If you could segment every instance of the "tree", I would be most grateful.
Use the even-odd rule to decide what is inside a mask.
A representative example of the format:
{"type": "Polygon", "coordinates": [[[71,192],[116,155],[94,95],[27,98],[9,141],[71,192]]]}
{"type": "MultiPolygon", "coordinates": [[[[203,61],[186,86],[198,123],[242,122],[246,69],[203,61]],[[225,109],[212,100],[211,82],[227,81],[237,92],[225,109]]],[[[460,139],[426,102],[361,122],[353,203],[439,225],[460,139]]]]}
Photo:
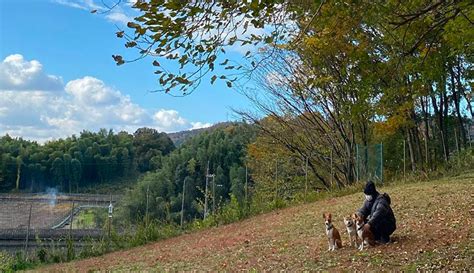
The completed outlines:
{"type": "Polygon", "coordinates": [[[207,167],[209,161],[209,173],[215,174],[214,178],[209,179],[208,190],[210,205],[214,200],[216,205],[228,202],[232,191],[231,176],[235,179],[233,191],[238,192],[242,196],[242,185],[245,180],[245,171],[243,167],[243,160],[246,154],[246,148],[255,136],[255,127],[245,124],[235,123],[208,131],[189,139],[178,148],[166,156],[161,157],[161,167],[153,171],[149,171],[127,195],[125,201],[126,219],[135,222],[137,214],[139,219],[144,216],[144,211],[146,207],[146,189],[148,188],[153,197],[149,199],[150,217],[155,219],[179,223],[182,202],[183,182],[186,181],[186,191],[184,200],[185,206],[185,219],[191,219],[202,216],[205,190],[205,177],[207,173],[207,167]],[[213,186],[215,191],[215,200],[212,199],[214,195],[213,186]]]}
{"type": "Polygon", "coordinates": [[[145,172],[151,170],[150,164],[150,160],[154,157],[160,155],[166,155],[170,153],[175,148],[170,138],[164,133],[158,133],[155,129],[147,128],[139,128],[134,134],[133,145],[135,148],[135,159],[137,163],[138,168],[140,172],[145,172]]]}
{"type": "Polygon", "coordinates": [[[61,190],[64,190],[64,166],[63,161],[61,158],[57,157],[58,158],[55,158],[52,164],[51,171],[51,172],[53,176],[54,186],[59,186],[61,190]]]}
{"type": "Polygon", "coordinates": [[[79,186],[82,174],[82,169],[81,162],[77,159],[73,158],[75,159],[72,159],[70,164],[71,166],[71,180],[70,184],[75,186],[76,192],[80,191],[79,190],[79,186]]]}
{"type": "MultiPolygon", "coordinates": [[[[149,56],[174,60],[184,73],[173,73],[161,65],[159,61],[155,59],[152,64],[156,69],[155,74],[160,75],[159,82],[164,87],[160,91],[170,92],[174,87],[178,88],[185,94],[189,94],[200,81],[203,76],[214,71],[217,64],[228,70],[238,69],[242,67],[234,64],[227,59],[220,63],[218,56],[226,52],[225,48],[234,44],[244,46],[250,44],[272,44],[292,33],[292,29],[285,27],[289,20],[296,19],[296,15],[301,17],[305,16],[301,9],[306,8],[307,4],[293,4],[293,1],[221,1],[192,1],[167,0],[163,1],[138,1],[132,6],[142,14],[133,22],[129,22],[127,26],[135,32],[129,34],[122,30],[116,33],[117,37],[125,39],[127,48],[135,48],[139,50],[139,59],[149,56]],[[251,33],[251,29],[263,29],[268,25],[272,30],[267,34],[257,34],[251,33]],[[289,13],[298,9],[299,13],[289,13]]],[[[230,88],[237,79],[221,75],[219,79],[224,80],[230,88]]],[[[128,61],[123,59],[122,55],[112,55],[118,66],[128,61]]],[[[210,80],[212,84],[217,79],[219,75],[213,75],[210,80]]]]}

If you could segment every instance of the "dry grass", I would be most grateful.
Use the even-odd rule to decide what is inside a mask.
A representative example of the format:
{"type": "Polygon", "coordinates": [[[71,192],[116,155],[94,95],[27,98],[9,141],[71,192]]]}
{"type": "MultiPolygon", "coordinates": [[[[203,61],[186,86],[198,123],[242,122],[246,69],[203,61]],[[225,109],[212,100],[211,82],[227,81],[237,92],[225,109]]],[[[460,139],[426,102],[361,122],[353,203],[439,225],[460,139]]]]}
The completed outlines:
{"type": "Polygon", "coordinates": [[[342,223],[343,216],[354,212],[362,203],[363,197],[361,193],[319,201],[262,215],[233,224],[181,236],[125,251],[111,253],[100,257],[36,269],[42,271],[79,271],[84,272],[97,270],[132,271],[140,270],[163,271],[203,270],[207,271],[240,270],[272,271],[277,270],[299,271],[306,270],[374,270],[414,270],[418,269],[439,270],[458,270],[474,268],[473,259],[473,230],[472,226],[474,187],[474,174],[428,182],[406,184],[397,184],[380,189],[380,191],[389,193],[392,199],[392,206],[396,215],[398,227],[393,236],[394,243],[367,249],[362,252],[348,246],[346,233],[342,223]],[[326,211],[331,212],[335,220],[335,224],[342,234],[344,247],[336,252],[327,252],[322,215],[326,211]]]}

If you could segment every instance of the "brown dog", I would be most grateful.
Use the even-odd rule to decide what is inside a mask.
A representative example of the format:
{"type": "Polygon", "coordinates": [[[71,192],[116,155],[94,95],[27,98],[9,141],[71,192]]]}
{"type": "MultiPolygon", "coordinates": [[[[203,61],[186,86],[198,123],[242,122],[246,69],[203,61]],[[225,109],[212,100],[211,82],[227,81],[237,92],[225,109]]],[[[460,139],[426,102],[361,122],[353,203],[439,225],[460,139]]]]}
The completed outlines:
{"type": "Polygon", "coordinates": [[[342,247],[342,243],[340,235],[337,229],[333,226],[332,221],[332,215],[329,213],[325,214],[324,212],[323,217],[325,220],[326,232],[328,239],[328,247],[329,245],[328,251],[333,251],[337,248],[341,248],[342,247]]]}
{"type": "Polygon", "coordinates": [[[357,229],[357,234],[361,240],[362,242],[360,243],[359,250],[363,250],[364,249],[364,245],[370,246],[374,246],[375,244],[374,236],[372,232],[368,228],[364,228],[365,224],[365,220],[363,216],[358,214],[354,214],[353,216],[355,220],[357,229]]]}
{"type": "Polygon", "coordinates": [[[355,246],[357,248],[359,247],[358,242],[358,238],[356,225],[354,217],[349,215],[350,216],[344,217],[344,224],[345,224],[349,239],[351,246],[355,246]]]}

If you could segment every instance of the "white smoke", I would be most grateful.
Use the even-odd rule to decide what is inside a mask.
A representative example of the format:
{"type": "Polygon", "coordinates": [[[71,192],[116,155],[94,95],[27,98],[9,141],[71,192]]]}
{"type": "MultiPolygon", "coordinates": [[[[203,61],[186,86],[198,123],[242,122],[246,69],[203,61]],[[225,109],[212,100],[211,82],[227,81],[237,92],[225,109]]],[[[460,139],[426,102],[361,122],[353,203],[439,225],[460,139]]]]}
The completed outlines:
{"type": "Polygon", "coordinates": [[[49,186],[46,190],[47,195],[48,195],[49,200],[49,204],[52,208],[53,207],[56,205],[57,197],[57,189],[55,188],[49,188],[49,186]]]}

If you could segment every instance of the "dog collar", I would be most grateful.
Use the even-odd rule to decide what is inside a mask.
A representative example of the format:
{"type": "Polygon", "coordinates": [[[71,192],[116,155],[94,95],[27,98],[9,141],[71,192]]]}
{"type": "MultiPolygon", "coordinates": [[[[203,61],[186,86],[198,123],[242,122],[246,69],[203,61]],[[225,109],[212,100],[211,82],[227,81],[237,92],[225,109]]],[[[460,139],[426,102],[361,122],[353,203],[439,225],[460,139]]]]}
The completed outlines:
{"type": "Polygon", "coordinates": [[[362,230],[364,226],[363,224],[360,228],[357,228],[357,230],[362,230]]]}
{"type": "Polygon", "coordinates": [[[327,228],[328,231],[332,229],[333,227],[333,226],[331,223],[327,228]]]}
{"type": "Polygon", "coordinates": [[[352,227],[353,225],[353,223],[349,223],[351,224],[346,226],[348,227],[352,227]]]}

